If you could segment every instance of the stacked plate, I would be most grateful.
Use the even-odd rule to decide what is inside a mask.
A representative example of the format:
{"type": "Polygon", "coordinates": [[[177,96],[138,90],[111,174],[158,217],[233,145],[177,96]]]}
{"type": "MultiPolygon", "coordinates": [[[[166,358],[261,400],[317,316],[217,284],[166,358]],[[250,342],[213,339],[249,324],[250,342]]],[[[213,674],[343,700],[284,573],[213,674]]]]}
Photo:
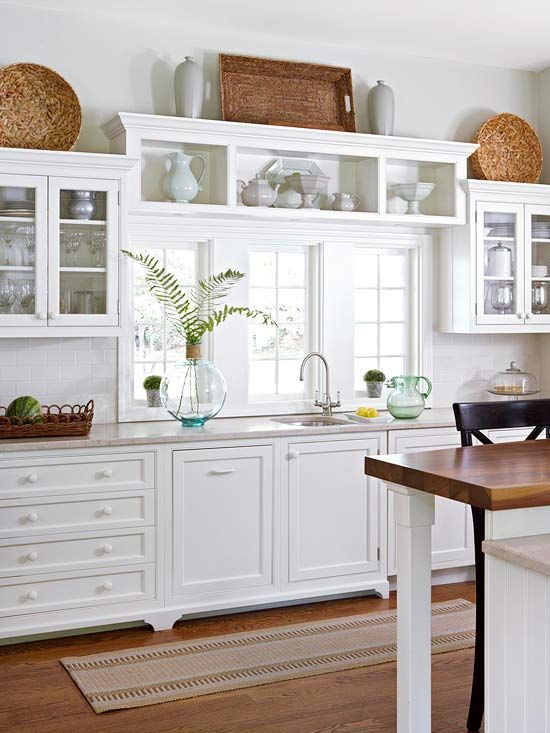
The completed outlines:
{"type": "Polygon", "coordinates": [[[510,237],[514,237],[515,231],[515,225],[512,223],[500,223],[492,226],[490,236],[493,237],[504,237],[502,238],[510,237]]]}
{"type": "Polygon", "coordinates": [[[538,239],[550,239],[550,221],[538,221],[534,220],[532,224],[532,237],[538,239]]]}
{"type": "Polygon", "coordinates": [[[34,206],[32,202],[24,201],[15,201],[11,202],[0,202],[0,216],[27,217],[35,215],[34,206]]]}
{"type": "Polygon", "coordinates": [[[544,265],[532,265],[532,278],[544,278],[548,277],[548,266],[544,265]]]}

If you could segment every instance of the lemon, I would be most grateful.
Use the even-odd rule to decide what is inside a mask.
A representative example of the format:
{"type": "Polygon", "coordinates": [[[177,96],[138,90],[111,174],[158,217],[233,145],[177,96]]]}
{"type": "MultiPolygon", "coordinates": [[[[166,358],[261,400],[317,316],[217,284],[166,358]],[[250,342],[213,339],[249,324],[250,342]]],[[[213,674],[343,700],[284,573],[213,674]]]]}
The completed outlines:
{"type": "Polygon", "coordinates": [[[363,407],[359,407],[356,411],[356,414],[359,416],[363,417],[367,417],[370,408],[363,407]]]}
{"type": "Polygon", "coordinates": [[[374,408],[367,408],[365,417],[374,418],[378,416],[378,411],[374,408]]]}

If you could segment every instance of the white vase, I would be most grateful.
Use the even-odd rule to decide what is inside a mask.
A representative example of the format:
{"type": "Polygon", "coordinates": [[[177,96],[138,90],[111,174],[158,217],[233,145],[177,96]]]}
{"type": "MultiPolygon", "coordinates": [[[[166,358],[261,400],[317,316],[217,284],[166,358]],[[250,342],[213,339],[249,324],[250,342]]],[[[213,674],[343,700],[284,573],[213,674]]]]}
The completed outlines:
{"type": "Polygon", "coordinates": [[[206,159],[201,155],[187,155],[182,152],[175,152],[168,155],[166,162],[167,174],[164,179],[162,185],[164,193],[168,199],[176,202],[187,203],[192,201],[202,189],[201,184],[206,168],[206,159]],[[199,158],[202,162],[203,168],[198,180],[193,173],[190,167],[190,163],[195,158],[199,158]]]}
{"type": "Polygon", "coordinates": [[[186,56],[184,61],[177,66],[174,76],[174,83],[176,114],[183,117],[196,118],[201,118],[204,94],[204,76],[201,67],[195,62],[191,56],[186,56]]]}
{"type": "Polygon", "coordinates": [[[394,131],[395,111],[395,99],[393,90],[384,81],[378,80],[376,86],[371,89],[368,96],[368,110],[371,133],[382,135],[393,135],[394,131]]]}

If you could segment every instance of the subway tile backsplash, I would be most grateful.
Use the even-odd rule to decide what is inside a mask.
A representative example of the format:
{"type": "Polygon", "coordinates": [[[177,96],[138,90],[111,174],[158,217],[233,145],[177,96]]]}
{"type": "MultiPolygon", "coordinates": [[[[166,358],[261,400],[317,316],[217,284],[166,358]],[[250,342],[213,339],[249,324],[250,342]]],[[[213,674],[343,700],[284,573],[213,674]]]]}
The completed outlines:
{"type": "MultiPolygon", "coordinates": [[[[32,394],[45,404],[84,403],[92,397],[95,402],[95,423],[116,422],[117,384],[117,341],[115,337],[99,338],[42,338],[0,339],[0,403],[5,405],[17,395],[32,394]]],[[[536,375],[542,387],[548,389],[542,371],[546,353],[550,351],[550,342],[547,335],[478,335],[444,334],[435,332],[434,336],[433,359],[433,372],[431,376],[434,386],[433,407],[449,407],[453,401],[489,399],[490,395],[485,391],[488,381],[495,371],[506,368],[511,360],[516,360],[520,366],[536,375]]]]}

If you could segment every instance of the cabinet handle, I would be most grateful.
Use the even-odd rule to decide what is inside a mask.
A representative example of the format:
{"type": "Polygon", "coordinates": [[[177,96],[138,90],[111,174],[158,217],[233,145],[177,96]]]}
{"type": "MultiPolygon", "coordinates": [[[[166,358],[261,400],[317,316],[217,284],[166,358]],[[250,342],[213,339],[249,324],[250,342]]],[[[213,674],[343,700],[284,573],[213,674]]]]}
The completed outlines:
{"type": "Polygon", "coordinates": [[[236,469],[234,468],[230,468],[226,469],[213,469],[208,472],[212,475],[224,475],[234,473],[236,469]]]}
{"type": "Polygon", "coordinates": [[[25,596],[27,600],[33,601],[37,600],[38,596],[38,595],[37,591],[33,590],[27,592],[26,596],[25,596]]]}
{"type": "Polygon", "coordinates": [[[110,554],[112,552],[113,548],[113,547],[111,544],[107,543],[102,546],[102,552],[106,554],[110,554]]]}
{"type": "Polygon", "coordinates": [[[34,551],[29,551],[26,556],[27,560],[33,562],[37,560],[38,558],[38,553],[34,551]]]}
{"type": "Polygon", "coordinates": [[[112,477],[113,473],[113,470],[108,468],[106,469],[105,469],[101,472],[101,476],[104,478],[108,478],[112,477]]]}
{"type": "Polygon", "coordinates": [[[112,507],[110,506],[106,506],[102,508],[102,513],[107,516],[108,516],[112,515],[113,511],[112,507]]]}
{"type": "Polygon", "coordinates": [[[26,478],[27,482],[31,483],[35,483],[38,481],[38,477],[36,473],[30,473],[26,478]]]}
{"type": "Polygon", "coordinates": [[[523,320],[524,320],[525,316],[525,314],[523,313],[517,313],[517,315],[518,319],[523,320]]]}
{"type": "Polygon", "coordinates": [[[532,315],[529,311],[527,314],[526,312],[526,319],[530,319],[532,315]]]}
{"type": "Polygon", "coordinates": [[[38,519],[38,514],[34,512],[28,513],[26,517],[29,522],[36,522],[38,519]]]}
{"type": "Polygon", "coordinates": [[[47,320],[47,314],[43,312],[40,312],[36,314],[36,318],[40,320],[47,320]]]}
{"type": "Polygon", "coordinates": [[[58,314],[55,312],[50,312],[48,315],[49,319],[54,320],[58,318],[58,314]]]}
{"type": "Polygon", "coordinates": [[[299,453],[296,451],[290,451],[288,455],[289,459],[296,459],[299,457],[299,453]]]}
{"type": "Polygon", "coordinates": [[[107,591],[111,591],[113,587],[113,585],[111,581],[106,581],[101,585],[102,590],[107,591]]]}

